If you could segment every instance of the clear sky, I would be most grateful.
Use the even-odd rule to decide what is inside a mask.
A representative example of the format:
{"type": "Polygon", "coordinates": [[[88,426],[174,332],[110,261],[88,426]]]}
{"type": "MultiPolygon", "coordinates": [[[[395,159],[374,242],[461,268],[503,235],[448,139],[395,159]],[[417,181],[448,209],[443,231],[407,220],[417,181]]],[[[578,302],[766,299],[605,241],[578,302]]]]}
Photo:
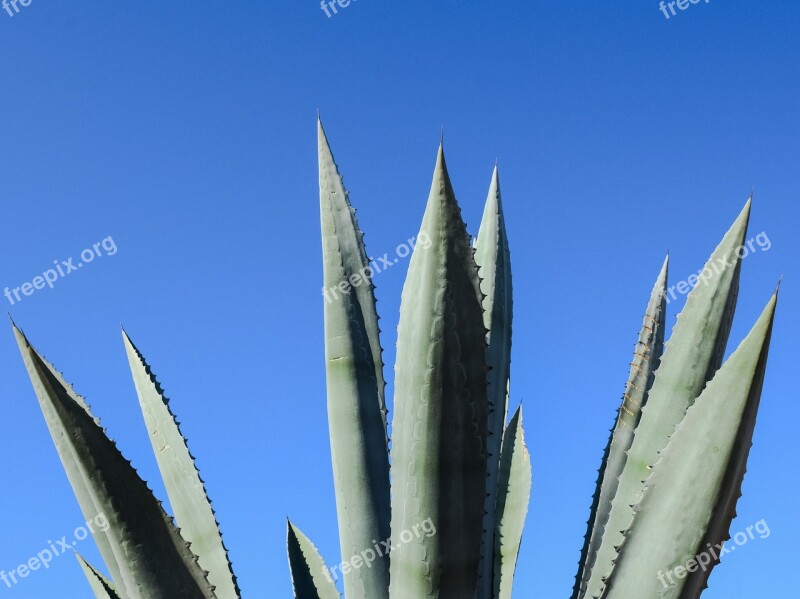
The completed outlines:
{"type": "MultiPolygon", "coordinates": [[[[746,258],[731,350],[756,319],[781,274],[784,280],[755,442],[733,532],[765,518],[771,533],[726,556],[704,598],[773,597],[791,595],[797,537],[797,390],[790,380],[797,368],[800,186],[800,4],[794,1],[710,0],[665,18],[656,1],[443,2],[359,0],[328,18],[315,0],[276,2],[33,2],[12,16],[0,10],[0,256],[0,288],[19,286],[109,237],[98,258],[17,302],[0,301],[36,345],[87,398],[111,435],[159,496],[165,498],[138,407],[119,330],[123,323],[172,398],[213,499],[243,591],[249,597],[290,597],[291,589],[284,546],[287,514],[311,537],[331,563],[339,561],[325,407],[315,119],[319,108],[373,257],[389,253],[418,231],[442,126],[453,184],[472,233],[476,231],[495,159],[499,161],[512,253],[515,294],[512,403],[525,402],[527,438],[533,455],[534,487],[516,582],[517,598],[569,596],[599,461],[619,401],[648,295],[668,248],[673,285],[698,270],[754,189],[750,237],[764,232],[770,247],[746,258]]],[[[83,523],[8,328],[0,338],[0,393],[3,405],[0,569],[12,569],[83,523]]],[[[0,583],[0,598],[87,597],[91,594],[74,560],[66,555],[9,590],[0,583]]],[[[390,382],[400,296],[407,259],[376,276],[390,382]]],[[[98,563],[95,545],[87,539],[78,549],[98,563]]],[[[670,302],[670,324],[686,298],[670,302]]]]}

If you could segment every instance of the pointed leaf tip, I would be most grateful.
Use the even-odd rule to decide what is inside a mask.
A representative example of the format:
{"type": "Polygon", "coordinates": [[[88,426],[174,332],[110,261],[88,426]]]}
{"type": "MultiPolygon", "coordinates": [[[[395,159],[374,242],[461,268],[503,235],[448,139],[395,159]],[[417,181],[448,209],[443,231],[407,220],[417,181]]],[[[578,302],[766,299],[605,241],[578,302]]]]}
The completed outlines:
{"type": "MultiPolygon", "coordinates": [[[[664,261],[656,283],[656,287],[665,287],[668,278],[669,266],[669,254],[667,254],[664,261]]],[[[664,292],[666,291],[664,288],[664,292]]]]}
{"type": "Polygon", "coordinates": [[[30,344],[22,330],[17,326],[15,322],[11,319],[12,330],[13,330],[15,337],[20,348],[20,350],[30,346],[30,344]]]}
{"type": "Polygon", "coordinates": [[[339,595],[325,562],[314,545],[306,535],[287,518],[287,549],[295,599],[339,599],[339,595]]]}
{"type": "MultiPolygon", "coordinates": [[[[390,501],[388,445],[382,352],[378,317],[371,278],[370,260],[366,252],[363,236],[328,142],[320,124],[319,165],[320,213],[323,256],[325,350],[327,406],[341,555],[356,555],[377,538],[386,539],[390,534],[390,501]],[[351,291],[332,297],[327,295],[329,290],[340,289],[344,283],[351,291]],[[355,275],[365,284],[350,284],[355,275]],[[352,522],[352,513],[359,514],[358,525],[352,522]]],[[[388,587],[388,557],[382,556],[367,568],[352,569],[344,575],[345,593],[352,599],[379,599],[388,587]]]]}
{"type": "Polygon", "coordinates": [[[498,482],[499,490],[497,504],[498,517],[495,532],[494,576],[492,596],[501,599],[510,599],[512,592],[512,584],[530,497],[532,475],[529,452],[525,443],[522,419],[522,409],[519,405],[504,434],[500,476],[498,482]]]}
{"type": "Polygon", "coordinates": [[[117,592],[111,582],[104,576],[76,551],[72,550],[75,556],[88,581],[96,599],[119,599],[117,592]]]}
{"type": "Polygon", "coordinates": [[[192,592],[194,597],[213,598],[214,594],[193,553],[141,477],[108,437],[84,400],[52,365],[43,358],[27,341],[21,332],[17,332],[22,356],[47,425],[73,490],[87,521],[94,519],[105,513],[110,521],[118,523],[113,535],[101,530],[92,531],[99,550],[115,581],[120,585],[135,585],[143,596],[165,596],[182,591],[192,592]],[[122,496],[126,501],[117,501],[122,496]]]}
{"type": "Polygon", "coordinates": [[[241,596],[213,509],[204,484],[176,418],[170,408],[163,390],[146,359],[123,330],[123,337],[130,368],[140,405],[151,443],[174,514],[184,539],[189,542],[203,570],[207,572],[208,580],[216,588],[216,596],[220,599],[233,599],[241,596]]]}
{"type": "Polygon", "coordinates": [[[663,599],[696,599],[706,582],[707,576],[718,560],[716,554],[708,568],[681,579],[665,591],[656,573],[674,566],[678,556],[693,556],[726,539],[741,488],[759,405],[766,366],[777,297],[773,295],[750,331],[687,411],[661,455],[646,489],[637,504],[637,519],[626,535],[625,550],[620,556],[610,577],[609,587],[603,597],[659,597],[663,599]],[[653,539],[663,540],[654,545],[653,539]]]}
{"type": "Polygon", "coordinates": [[[401,298],[395,369],[395,409],[392,446],[393,455],[392,534],[395,540],[399,532],[430,516],[437,525],[436,539],[416,539],[402,551],[391,554],[390,596],[431,597],[430,588],[436,588],[442,596],[465,597],[476,592],[486,488],[485,454],[489,405],[487,394],[486,333],[480,301],[480,284],[472,247],[447,173],[442,145],[439,147],[432,183],[420,231],[426,232],[432,241],[423,251],[418,244],[411,258],[401,298]],[[414,501],[404,501],[408,493],[414,493],[414,501]],[[425,469],[412,466],[425,461],[425,469]],[[428,472],[438,472],[431,481],[428,472]]]}

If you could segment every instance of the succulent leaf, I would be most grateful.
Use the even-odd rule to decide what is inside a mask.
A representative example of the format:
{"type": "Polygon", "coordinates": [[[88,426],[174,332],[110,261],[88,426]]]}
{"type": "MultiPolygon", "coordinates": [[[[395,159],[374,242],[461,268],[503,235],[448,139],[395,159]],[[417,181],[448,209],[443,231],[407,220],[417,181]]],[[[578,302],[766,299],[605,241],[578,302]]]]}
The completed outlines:
{"type": "Polygon", "coordinates": [[[88,581],[96,599],[121,599],[115,591],[112,583],[108,580],[96,569],[92,566],[79,554],[75,552],[76,557],[88,581]]]}
{"type": "Polygon", "coordinates": [[[190,548],[143,480],[107,436],[85,402],[57,372],[29,343],[21,331],[13,326],[21,353],[53,440],[84,515],[88,520],[103,515],[111,525],[105,530],[95,529],[93,533],[104,559],[112,572],[120,599],[217,599],[213,590],[190,548]]]}
{"type": "Polygon", "coordinates": [[[572,597],[576,599],[585,592],[594,562],[619,482],[642,410],[647,400],[663,351],[666,314],[666,295],[669,257],[664,262],[651,294],[635,351],[621,406],[602,461],[591,511],[572,597]]]}
{"type": "Polygon", "coordinates": [[[731,514],[720,514],[724,520],[714,524],[716,506],[730,497],[732,480],[737,488],[741,481],[736,477],[731,478],[730,471],[739,472],[746,457],[737,451],[736,443],[744,435],[751,439],[763,382],[777,298],[775,293],[749,333],[690,408],[655,465],[642,499],[637,506],[637,517],[626,539],[604,596],[610,599],[626,599],[630,597],[658,597],[662,599],[679,599],[686,578],[674,574],[675,568],[688,566],[694,559],[693,569],[698,569],[699,555],[711,554],[711,545],[702,544],[710,523],[727,529],[731,514]]]}
{"type": "Polygon", "coordinates": [[[208,574],[208,580],[215,588],[215,594],[220,599],[238,599],[240,594],[214,512],[187,442],[180,430],[179,424],[168,404],[168,400],[150,367],[124,330],[122,334],[133,379],[147,430],[177,523],[180,527],[181,536],[190,543],[193,553],[198,556],[199,564],[208,574]]]}
{"type": "MultiPolygon", "coordinates": [[[[730,539],[730,525],[736,514],[736,505],[742,494],[742,485],[746,471],[747,462],[752,445],[756,418],[760,402],[760,392],[765,371],[766,359],[765,353],[763,365],[759,365],[756,380],[754,380],[752,396],[748,400],[733,446],[733,451],[722,484],[722,490],[716,504],[704,538],[699,547],[714,547],[730,539]]],[[[680,599],[699,599],[702,592],[707,586],[707,582],[712,570],[719,562],[721,556],[712,554],[712,559],[706,568],[688,572],[680,599]]]]}
{"type": "Polygon", "coordinates": [[[466,230],[447,172],[443,150],[440,145],[430,194],[420,230],[432,240],[428,247],[415,246],[402,294],[398,332],[393,433],[392,546],[403,546],[391,552],[391,599],[459,599],[475,595],[480,554],[487,471],[485,454],[488,416],[486,342],[477,269],[466,230]],[[425,521],[431,521],[437,532],[431,535],[413,535],[425,521]]]}
{"type": "Polygon", "coordinates": [[[698,282],[690,294],[673,330],[637,427],[620,480],[584,596],[597,598],[605,587],[604,582],[610,575],[625,533],[631,525],[635,515],[632,506],[640,501],[652,465],[689,408],[719,367],[723,357],[736,303],[741,262],[741,248],[745,239],[751,204],[749,199],[740,214],[711,256],[703,271],[705,278],[698,282]]]}
{"type": "Polygon", "coordinates": [[[479,269],[484,325],[487,330],[488,399],[489,405],[487,448],[487,481],[485,514],[478,588],[478,599],[491,599],[494,556],[494,533],[496,526],[496,508],[498,493],[498,479],[503,431],[507,418],[510,371],[512,319],[512,288],[510,255],[501,199],[498,169],[495,165],[476,244],[475,259],[479,269]]]}
{"type": "Polygon", "coordinates": [[[513,580],[529,503],[532,483],[531,459],[524,438],[522,411],[521,405],[512,418],[504,434],[498,486],[497,511],[497,525],[495,540],[493,595],[494,599],[511,599],[513,580]]]}
{"type": "MultiPolygon", "coordinates": [[[[318,123],[319,181],[324,273],[324,305],[327,399],[330,438],[342,559],[347,560],[372,546],[378,540],[386,540],[390,533],[389,460],[381,350],[373,284],[363,237],[321,124],[318,123]]],[[[382,555],[368,568],[351,569],[343,578],[347,599],[379,599],[387,597],[389,584],[388,556],[382,555]]]]}
{"type": "Polygon", "coordinates": [[[287,547],[295,599],[339,599],[339,594],[331,577],[324,561],[316,548],[308,538],[293,523],[287,521],[287,547]]]}

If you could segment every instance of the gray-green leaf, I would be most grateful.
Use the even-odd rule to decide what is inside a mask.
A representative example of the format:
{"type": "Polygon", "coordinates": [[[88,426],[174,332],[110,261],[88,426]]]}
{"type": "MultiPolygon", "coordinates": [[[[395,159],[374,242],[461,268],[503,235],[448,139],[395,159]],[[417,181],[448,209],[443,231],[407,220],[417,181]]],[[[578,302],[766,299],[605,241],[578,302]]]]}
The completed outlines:
{"type": "Polygon", "coordinates": [[[653,375],[659,364],[663,350],[666,314],[666,292],[668,269],[668,256],[664,262],[651,294],[634,354],[628,379],[615,425],[606,448],[597,483],[575,585],[572,599],[577,599],[585,592],[595,559],[611,509],[612,502],[619,484],[619,478],[623,470],[636,428],[653,382],[653,375]]]}
{"type": "Polygon", "coordinates": [[[287,547],[295,599],[339,599],[339,595],[327,566],[316,548],[304,533],[291,522],[287,520],[287,547]]]}
{"type": "Polygon", "coordinates": [[[211,504],[185,437],[181,433],[179,425],[169,406],[168,401],[152,370],[124,330],[123,339],[133,379],[144,419],[153,449],[177,523],[180,527],[182,537],[190,542],[193,553],[198,556],[200,566],[208,572],[208,580],[215,588],[215,594],[220,599],[238,599],[240,594],[211,504]]]}
{"type": "MultiPolygon", "coordinates": [[[[345,561],[389,537],[390,531],[389,464],[381,353],[377,315],[369,265],[361,233],[320,122],[318,132],[320,206],[324,272],[324,296],[325,348],[328,416],[341,551],[345,561]]],[[[369,568],[352,569],[343,577],[347,599],[379,599],[387,597],[389,582],[388,555],[376,558],[369,568]]]]}
{"type": "Polygon", "coordinates": [[[504,434],[498,488],[497,513],[497,526],[495,538],[493,597],[497,599],[510,599],[516,566],[531,493],[532,479],[531,461],[524,437],[521,405],[512,418],[504,434]]]}
{"type": "Polygon", "coordinates": [[[482,300],[484,324],[487,329],[488,398],[489,406],[487,448],[487,478],[486,501],[478,587],[478,599],[491,599],[493,586],[494,538],[500,457],[504,428],[507,416],[510,372],[512,317],[512,288],[510,255],[501,199],[498,169],[495,165],[476,244],[475,258],[481,279],[482,300]]]}
{"type": "Polygon", "coordinates": [[[657,597],[661,599],[679,599],[686,578],[676,568],[694,570],[711,566],[713,547],[702,543],[720,500],[727,494],[726,479],[738,457],[736,443],[744,429],[751,436],[761,392],[777,298],[775,293],[750,332],[690,408],[655,465],[642,499],[636,507],[637,517],[626,539],[604,595],[609,599],[628,599],[632,597],[657,597]]]}
{"type": "Polygon", "coordinates": [[[75,551],[75,555],[88,581],[96,599],[120,599],[115,591],[112,583],[108,580],[95,568],[90,564],[79,554],[75,551]]]}
{"type": "Polygon", "coordinates": [[[20,330],[14,327],[18,344],[48,427],[85,518],[97,522],[102,515],[111,525],[104,530],[99,525],[94,528],[93,535],[112,576],[121,599],[217,599],[213,590],[190,548],[143,480],[106,435],[84,401],[44,358],[29,343],[20,330]]]}
{"type": "Polygon", "coordinates": [[[719,367],[724,353],[736,303],[741,262],[741,248],[745,239],[751,204],[750,199],[703,269],[706,276],[692,290],[674,328],[660,365],[632,442],[592,571],[585,596],[596,597],[600,595],[611,572],[625,533],[632,524],[635,516],[632,506],[640,501],[652,465],[691,405],[719,367]]]}
{"type": "Polygon", "coordinates": [[[447,172],[443,151],[440,146],[431,189],[420,232],[432,240],[428,247],[415,246],[402,294],[398,331],[393,438],[392,545],[402,547],[391,552],[391,578],[390,597],[394,599],[461,598],[475,595],[485,502],[488,403],[487,396],[486,332],[479,297],[479,279],[467,233],[447,172]],[[435,535],[419,534],[420,527],[428,520],[436,529],[435,535]]]}

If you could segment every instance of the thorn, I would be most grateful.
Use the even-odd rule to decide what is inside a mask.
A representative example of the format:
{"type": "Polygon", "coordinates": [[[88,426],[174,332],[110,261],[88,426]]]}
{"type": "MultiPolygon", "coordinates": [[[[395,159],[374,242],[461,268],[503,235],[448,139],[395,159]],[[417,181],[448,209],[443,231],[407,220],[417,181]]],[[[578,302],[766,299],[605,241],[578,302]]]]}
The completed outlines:
{"type": "Polygon", "coordinates": [[[781,275],[777,284],[776,287],[774,294],[777,295],[780,289],[781,283],[782,283],[783,275],[781,275]]]}

